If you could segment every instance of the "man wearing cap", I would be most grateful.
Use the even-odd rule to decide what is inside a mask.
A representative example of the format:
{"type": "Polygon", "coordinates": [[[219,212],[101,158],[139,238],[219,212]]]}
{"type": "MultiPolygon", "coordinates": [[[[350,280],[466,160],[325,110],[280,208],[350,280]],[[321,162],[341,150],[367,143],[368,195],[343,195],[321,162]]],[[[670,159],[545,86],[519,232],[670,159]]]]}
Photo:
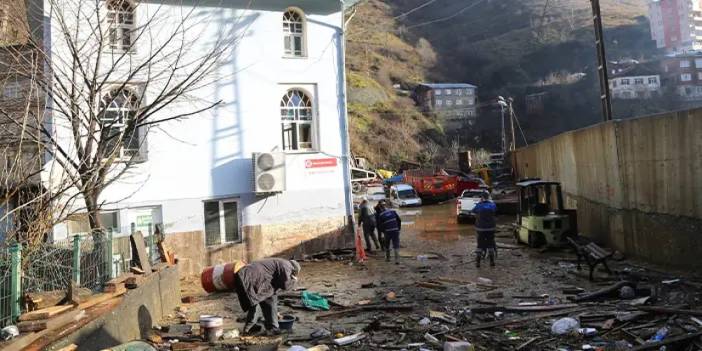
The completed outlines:
{"type": "Polygon", "coordinates": [[[495,238],[496,222],[495,217],[497,209],[495,203],[489,200],[489,196],[487,192],[481,194],[481,201],[475,205],[472,211],[476,216],[475,229],[477,233],[476,267],[480,267],[481,259],[487,255],[490,262],[490,266],[495,266],[496,247],[495,238]]]}
{"type": "Polygon", "coordinates": [[[281,291],[291,290],[296,284],[301,267],[297,261],[278,258],[270,258],[253,262],[245,266],[235,273],[235,291],[238,297],[241,308],[247,313],[246,322],[243,333],[249,333],[258,320],[259,305],[263,315],[265,328],[269,333],[276,334],[280,333],[277,314],[277,294],[281,291]]]}

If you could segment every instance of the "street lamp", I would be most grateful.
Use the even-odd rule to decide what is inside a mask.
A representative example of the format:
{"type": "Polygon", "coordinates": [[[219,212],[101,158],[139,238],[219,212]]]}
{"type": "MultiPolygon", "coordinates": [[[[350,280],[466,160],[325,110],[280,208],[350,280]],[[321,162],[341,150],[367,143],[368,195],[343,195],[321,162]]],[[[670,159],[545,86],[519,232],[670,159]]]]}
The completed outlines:
{"type": "Polygon", "coordinates": [[[505,108],[509,106],[509,105],[506,100],[502,96],[498,96],[497,99],[497,103],[499,104],[501,112],[501,127],[502,149],[503,156],[506,152],[506,145],[505,124],[505,108]]]}

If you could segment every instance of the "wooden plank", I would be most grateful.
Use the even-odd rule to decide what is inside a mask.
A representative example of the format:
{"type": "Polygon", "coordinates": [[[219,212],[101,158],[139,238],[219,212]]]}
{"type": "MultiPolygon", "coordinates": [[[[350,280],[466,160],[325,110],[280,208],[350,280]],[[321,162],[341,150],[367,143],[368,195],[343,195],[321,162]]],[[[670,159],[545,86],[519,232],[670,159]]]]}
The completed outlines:
{"type": "Polygon", "coordinates": [[[87,309],[91,307],[107,301],[111,299],[122,295],[126,293],[126,289],[123,285],[120,290],[110,293],[104,293],[96,296],[78,305],[78,309],[87,309]]]}
{"type": "Polygon", "coordinates": [[[447,287],[443,285],[438,283],[424,282],[417,282],[416,285],[420,287],[423,287],[438,290],[445,290],[448,288],[447,287]]]}
{"type": "Polygon", "coordinates": [[[17,323],[18,328],[21,333],[41,331],[47,328],[47,321],[45,320],[37,320],[35,321],[25,321],[17,323]]]}
{"type": "Polygon", "coordinates": [[[76,351],[78,348],[78,346],[74,344],[71,344],[55,351],[76,351]]]}
{"type": "Polygon", "coordinates": [[[695,316],[702,316],[702,310],[692,310],[673,308],[654,306],[636,306],[637,309],[642,311],[658,313],[665,314],[679,314],[695,316]]]}
{"type": "Polygon", "coordinates": [[[349,314],[360,312],[369,311],[409,311],[414,309],[415,305],[388,304],[389,305],[367,305],[361,306],[339,311],[330,312],[322,314],[317,315],[316,319],[321,320],[330,318],[343,316],[349,314]]]}
{"type": "Polygon", "coordinates": [[[487,323],[471,326],[467,328],[461,330],[468,331],[472,331],[477,330],[488,329],[508,325],[513,325],[522,324],[534,320],[569,314],[578,312],[588,309],[584,307],[579,307],[577,308],[569,309],[552,312],[541,313],[526,317],[520,318],[510,319],[487,323]]]}
{"type": "Polygon", "coordinates": [[[174,260],[174,256],[167,246],[165,244],[163,241],[159,241],[157,245],[158,250],[160,254],[162,261],[168,264],[169,265],[173,265],[175,264],[174,260]]]}
{"type": "Polygon", "coordinates": [[[47,319],[67,311],[74,307],[71,305],[65,305],[63,306],[54,306],[39,310],[35,311],[29,312],[20,316],[19,319],[21,321],[26,321],[47,319]]]}
{"type": "Polygon", "coordinates": [[[147,275],[151,273],[151,267],[147,253],[146,249],[143,234],[139,231],[134,232],[130,237],[132,246],[136,252],[136,257],[138,258],[140,267],[147,275]]]}
{"type": "Polygon", "coordinates": [[[2,351],[18,351],[23,350],[40,338],[47,335],[52,331],[77,320],[81,315],[82,310],[75,309],[57,316],[47,321],[47,328],[41,331],[25,335],[15,339],[11,343],[4,346],[2,351]]]}
{"type": "Polygon", "coordinates": [[[527,306],[506,306],[503,311],[512,312],[538,312],[551,311],[572,308],[580,306],[576,304],[559,304],[557,305],[549,305],[527,306]]]}

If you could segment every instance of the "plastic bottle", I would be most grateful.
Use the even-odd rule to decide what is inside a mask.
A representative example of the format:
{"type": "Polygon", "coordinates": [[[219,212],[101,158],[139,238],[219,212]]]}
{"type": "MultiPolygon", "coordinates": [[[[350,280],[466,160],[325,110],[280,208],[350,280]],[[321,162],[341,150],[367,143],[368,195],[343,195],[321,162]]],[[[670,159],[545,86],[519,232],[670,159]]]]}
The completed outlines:
{"type": "Polygon", "coordinates": [[[655,342],[662,341],[668,334],[670,330],[668,327],[661,327],[656,333],[650,340],[651,342],[655,342]]]}

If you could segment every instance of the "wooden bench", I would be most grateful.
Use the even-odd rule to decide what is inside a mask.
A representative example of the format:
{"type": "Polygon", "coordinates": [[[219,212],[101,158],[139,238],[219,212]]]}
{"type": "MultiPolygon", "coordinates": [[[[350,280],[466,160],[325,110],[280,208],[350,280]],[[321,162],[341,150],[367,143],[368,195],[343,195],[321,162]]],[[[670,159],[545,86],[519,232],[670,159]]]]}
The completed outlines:
{"type": "Polygon", "coordinates": [[[581,244],[569,237],[567,239],[574,249],[577,256],[577,270],[581,269],[580,263],[583,258],[588,265],[590,270],[589,275],[589,280],[592,281],[594,272],[597,265],[602,264],[609,275],[612,273],[607,264],[607,259],[611,258],[614,252],[609,252],[596,244],[592,242],[585,244],[581,244]]]}

